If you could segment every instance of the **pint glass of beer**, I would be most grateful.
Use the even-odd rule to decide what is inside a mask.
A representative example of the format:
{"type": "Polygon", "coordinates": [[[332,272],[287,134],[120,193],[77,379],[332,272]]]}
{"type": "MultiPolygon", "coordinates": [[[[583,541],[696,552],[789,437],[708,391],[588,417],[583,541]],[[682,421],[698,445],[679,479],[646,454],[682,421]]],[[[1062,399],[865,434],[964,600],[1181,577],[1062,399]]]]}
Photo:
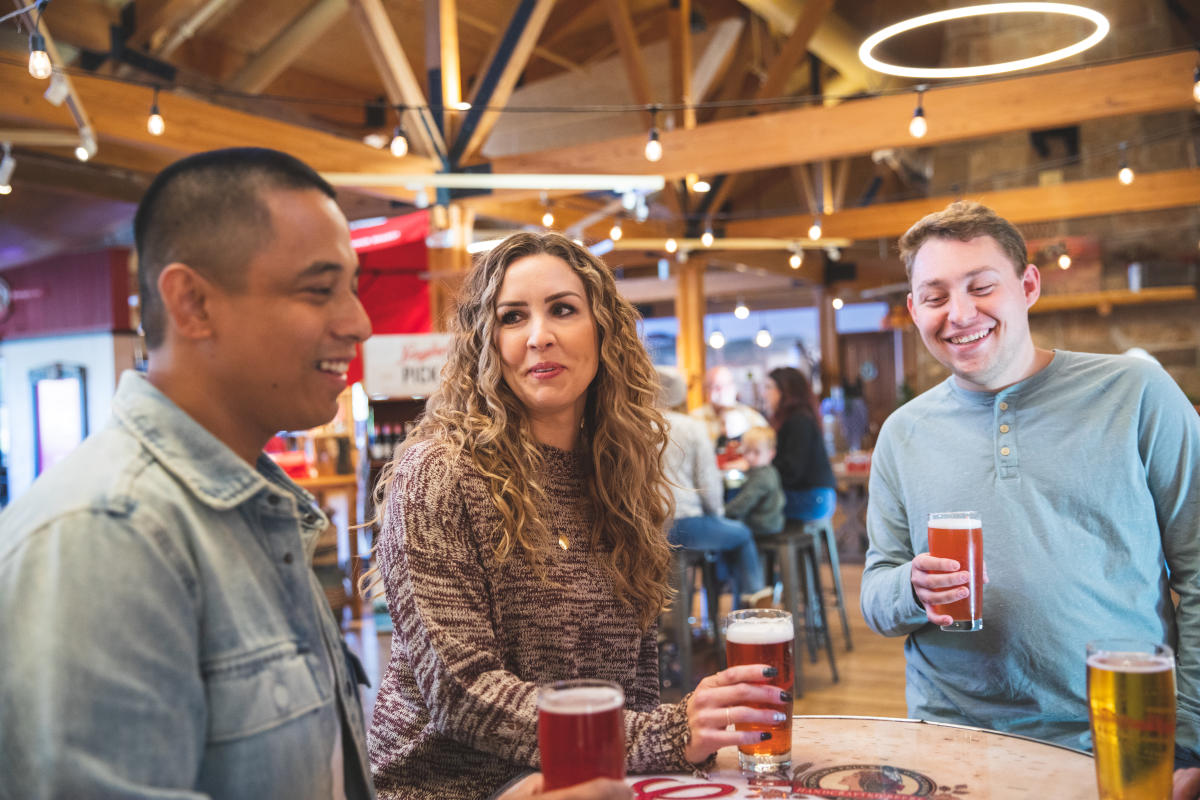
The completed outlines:
{"type": "MultiPolygon", "coordinates": [[[[765,664],[776,668],[778,674],[768,683],[782,690],[792,691],[794,679],[793,646],[794,632],[791,614],[778,609],[743,609],[730,614],[723,620],[723,633],[726,644],[727,663],[729,667],[751,664],[765,664]]],[[[739,764],[743,772],[758,774],[788,772],[791,765],[792,702],[783,703],[753,704],[753,707],[781,711],[787,716],[784,722],[770,724],[737,723],[734,728],[739,731],[770,731],[771,739],[739,746],[739,764]]]]}
{"type": "Polygon", "coordinates": [[[625,700],[622,688],[614,682],[586,679],[575,679],[556,682],[540,687],[538,694],[538,732],[545,791],[563,788],[601,777],[617,779],[625,778],[625,756],[623,714],[625,700]]]}
{"type": "Polygon", "coordinates": [[[1100,800],[1166,800],[1172,793],[1176,701],[1173,651],[1165,645],[1133,640],[1096,640],[1087,644],[1087,681],[1090,719],[1100,800]]]}
{"type": "Polygon", "coordinates": [[[969,576],[967,587],[970,593],[967,597],[948,604],[933,604],[933,613],[948,615],[954,620],[950,625],[941,626],[942,630],[965,632],[982,630],[983,548],[981,516],[976,512],[966,511],[962,512],[937,512],[928,514],[928,542],[930,555],[939,558],[955,559],[960,565],[960,570],[968,570],[969,576]]]}

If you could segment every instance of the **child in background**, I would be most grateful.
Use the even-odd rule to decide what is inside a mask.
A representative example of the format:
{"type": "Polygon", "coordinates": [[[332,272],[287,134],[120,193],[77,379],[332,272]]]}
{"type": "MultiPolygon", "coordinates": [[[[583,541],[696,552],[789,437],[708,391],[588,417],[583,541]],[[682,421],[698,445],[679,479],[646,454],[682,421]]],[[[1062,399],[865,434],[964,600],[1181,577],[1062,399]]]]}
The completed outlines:
{"type": "Polygon", "coordinates": [[[725,506],[725,516],[743,521],[756,536],[777,534],[783,531],[785,498],[779,473],[772,464],[776,451],[776,433],[771,427],[757,426],[749,429],[742,437],[742,454],[749,468],[746,473],[746,479],[740,490],[725,506]]]}

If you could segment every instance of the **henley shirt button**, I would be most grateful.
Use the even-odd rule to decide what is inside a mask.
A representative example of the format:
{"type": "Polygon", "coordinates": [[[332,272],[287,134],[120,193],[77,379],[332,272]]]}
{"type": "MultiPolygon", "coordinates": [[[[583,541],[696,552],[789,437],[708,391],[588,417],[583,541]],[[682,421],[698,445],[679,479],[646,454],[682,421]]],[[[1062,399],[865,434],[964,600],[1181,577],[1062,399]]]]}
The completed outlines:
{"type": "Polygon", "coordinates": [[[268,503],[273,506],[278,505],[281,499],[278,495],[272,494],[268,494],[267,499],[268,503]]]}
{"type": "Polygon", "coordinates": [[[1002,447],[1004,448],[1001,448],[1000,452],[1002,456],[1008,456],[1010,453],[1010,448],[1006,447],[1002,447]]]}
{"type": "Polygon", "coordinates": [[[286,686],[282,684],[276,684],[271,692],[276,705],[282,708],[286,707],[289,699],[289,692],[286,686]]]}
{"type": "Polygon", "coordinates": [[[288,552],[283,555],[282,559],[285,564],[291,564],[294,560],[291,552],[288,552]]]}
{"type": "Polygon", "coordinates": [[[1008,403],[1003,401],[999,403],[999,407],[1001,411],[1008,410],[1008,403]]]}
{"type": "Polygon", "coordinates": [[[309,512],[304,518],[304,522],[309,525],[314,524],[317,520],[317,514],[309,512]]]}
{"type": "Polygon", "coordinates": [[[1009,431],[1009,427],[1007,424],[1003,424],[999,427],[999,431],[1002,433],[1006,433],[1009,431]]]}

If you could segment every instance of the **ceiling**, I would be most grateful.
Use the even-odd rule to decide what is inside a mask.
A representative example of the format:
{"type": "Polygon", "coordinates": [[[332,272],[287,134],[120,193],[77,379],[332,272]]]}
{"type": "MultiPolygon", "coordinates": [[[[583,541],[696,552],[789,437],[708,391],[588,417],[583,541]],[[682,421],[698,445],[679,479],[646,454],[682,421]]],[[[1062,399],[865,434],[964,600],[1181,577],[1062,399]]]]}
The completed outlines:
{"type": "MultiPolygon", "coordinates": [[[[604,239],[619,212],[628,238],[696,237],[710,225],[719,237],[711,252],[699,246],[690,255],[738,278],[711,281],[710,295],[755,289],[785,303],[785,288],[837,283],[858,292],[902,281],[893,239],[918,217],[960,195],[979,197],[1042,237],[1091,235],[1105,253],[1145,246],[1160,258],[1195,262],[1200,235],[1197,113],[1191,99],[1192,42],[1200,41],[1200,0],[1084,0],[1108,16],[1113,30],[1100,45],[1051,69],[973,82],[931,81],[923,97],[930,130],[919,142],[905,130],[917,100],[916,82],[871,73],[857,60],[857,43],[881,26],[959,3],[930,0],[70,0],[51,0],[41,20],[74,87],[71,102],[55,108],[42,97],[47,85],[25,72],[27,27],[0,25],[0,139],[16,140],[13,193],[0,198],[0,269],[58,251],[102,246],[126,240],[133,206],[152,173],[182,155],[213,147],[252,144],[287,149],[328,173],[423,175],[449,169],[517,173],[664,174],[668,186],[649,197],[646,218],[634,219],[612,192],[504,191],[452,199],[473,212],[478,237],[539,222],[548,202],[560,225],[590,241],[604,239]],[[787,266],[787,242],[804,240],[816,210],[823,210],[824,236],[845,239],[836,263],[818,245],[795,273],[787,266]],[[72,101],[95,131],[98,151],[86,165],[74,160],[72,101]],[[362,143],[367,134],[390,135],[400,113],[411,151],[400,159],[362,143]],[[780,240],[778,249],[724,249],[721,236],[780,240]],[[652,121],[661,130],[664,158],[652,165],[641,152],[652,121]],[[1139,179],[1120,194],[1112,177],[1122,157],[1138,165],[1139,179]],[[159,138],[144,129],[154,87],[167,127],[159,138]],[[474,104],[469,111],[442,110],[459,98],[474,104]],[[695,176],[713,184],[707,194],[691,190],[695,176]],[[1136,210],[1134,226],[1110,222],[1136,210]]],[[[1089,23],[1050,15],[1011,15],[949,23],[902,35],[883,52],[893,60],[920,66],[960,66],[1015,59],[1067,45],[1087,34],[1089,23]]],[[[339,196],[350,218],[402,213],[427,200],[447,200],[400,185],[363,189],[347,178],[339,196]]],[[[656,274],[661,247],[640,247],[604,257],[631,279],[656,274]]]]}

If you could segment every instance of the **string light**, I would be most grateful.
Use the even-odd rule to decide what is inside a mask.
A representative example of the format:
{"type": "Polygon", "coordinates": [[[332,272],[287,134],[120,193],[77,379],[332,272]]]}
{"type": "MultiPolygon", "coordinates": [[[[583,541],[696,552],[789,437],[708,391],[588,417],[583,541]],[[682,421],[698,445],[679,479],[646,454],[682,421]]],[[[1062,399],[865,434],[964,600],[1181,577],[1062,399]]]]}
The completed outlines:
{"type": "Polygon", "coordinates": [[[844,305],[844,301],[839,297],[835,297],[832,301],[832,307],[836,310],[840,310],[844,305]]]}
{"type": "Polygon", "coordinates": [[[614,242],[619,241],[623,234],[622,227],[620,221],[614,223],[609,232],[609,238],[614,242]]]}
{"type": "Polygon", "coordinates": [[[719,329],[715,329],[710,334],[708,338],[708,345],[712,348],[718,350],[724,347],[726,340],[724,334],[719,329]]]}
{"type": "Polygon", "coordinates": [[[1127,146],[1125,142],[1120,142],[1119,149],[1121,154],[1119,170],[1117,176],[1120,183],[1124,185],[1131,185],[1135,176],[1133,171],[1128,165],[1125,153],[1127,146]]]}
{"type": "Polygon", "coordinates": [[[392,155],[397,158],[404,157],[409,152],[409,144],[403,132],[401,125],[397,124],[394,129],[392,137],[389,144],[389,149],[392,155]]]}
{"type": "Polygon", "coordinates": [[[928,126],[923,106],[923,94],[926,88],[925,84],[917,87],[917,103],[910,121],[908,130],[911,136],[919,139],[924,137],[928,130],[928,126]]]}
{"type": "Polygon", "coordinates": [[[1198,66],[1194,69],[1193,76],[1193,90],[1192,90],[1194,101],[1200,104],[1200,66],[1198,66]]]}
{"type": "Polygon", "coordinates": [[[30,35],[29,46],[30,52],[28,66],[29,74],[36,79],[49,79],[53,72],[52,65],[46,49],[45,38],[36,31],[30,35]]]}
{"type": "Polygon", "coordinates": [[[794,250],[789,257],[789,266],[794,270],[798,269],[802,266],[803,260],[802,251],[798,250],[794,250]]]}
{"type": "Polygon", "coordinates": [[[701,242],[704,247],[711,247],[714,242],[714,235],[711,224],[710,222],[706,227],[701,236],[701,242]]]}
{"type": "Polygon", "coordinates": [[[664,249],[669,253],[675,253],[678,249],[678,244],[676,240],[672,237],[667,238],[664,244],[664,249]]]}
{"type": "Polygon", "coordinates": [[[764,326],[755,334],[755,344],[761,348],[767,348],[771,345],[773,338],[771,334],[767,328],[764,326]]]}
{"type": "Polygon", "coordinates": [[[808,230],[808,239],[815,241],[820,239],[822,235],[822,227],[819,215],[815,215],[813,223],[808,230]]]}
{"type": "Polygon", "coordinates": [[[12,156],[10,143],[6,142],[3,145],[3,157],[0,161],[0,194],[6,195],[12,192],[11,179],[16,165],[15,158],[12,156]]]}
{"type": "Polygon", "coordinates": [[[165,122],[159,110],[158,101],[159,88],[155,87],[153,95],[152,105],[149,116],[147,120],[147,131],[154,136],[161,136],[165,130],[165,122]]]}
{"type": "Polygon", "coordinates": [[[1058,256],[1057,263],[1061,270],[1068,270],[1072,263],[1070,256],[1065,252],[1058,256]]]}
{"type": "Polygon", "coordinates": [[[547,209],[542,217],[542,225],[547,228],[553,227],[555,220],[554,216],[551,210],[547,209]]]}
{"type": "Polygon", "coordinates": [[[644,150],[644,154],[646,159],[651,162],[657,162],[661,160],[663,153],[663,148],[660,140],[656,122],[658,109],[656,106],[651,112],[651,124],[644,150]]]}
{"type": "Polygon", "coordinates": [[[94,134],[91,129],[86,127],[80,130],[80,143],[75,149],[74,154],[79,161],[85,162],[95,155],[98,149],[94,134]]]}
{"type": "Polygon", "coordinates": [[[711,185],[707,180],[699,179],[693,183],[692,188],[694,192],[701,193],[706,193],[710,191],[711,185]]]}
{"type": "Polygon", "coordinates": [[[749,317],[750,311],[747,305],[739,298],[733,313],[737,319],[744,320],[749,317]]]}

